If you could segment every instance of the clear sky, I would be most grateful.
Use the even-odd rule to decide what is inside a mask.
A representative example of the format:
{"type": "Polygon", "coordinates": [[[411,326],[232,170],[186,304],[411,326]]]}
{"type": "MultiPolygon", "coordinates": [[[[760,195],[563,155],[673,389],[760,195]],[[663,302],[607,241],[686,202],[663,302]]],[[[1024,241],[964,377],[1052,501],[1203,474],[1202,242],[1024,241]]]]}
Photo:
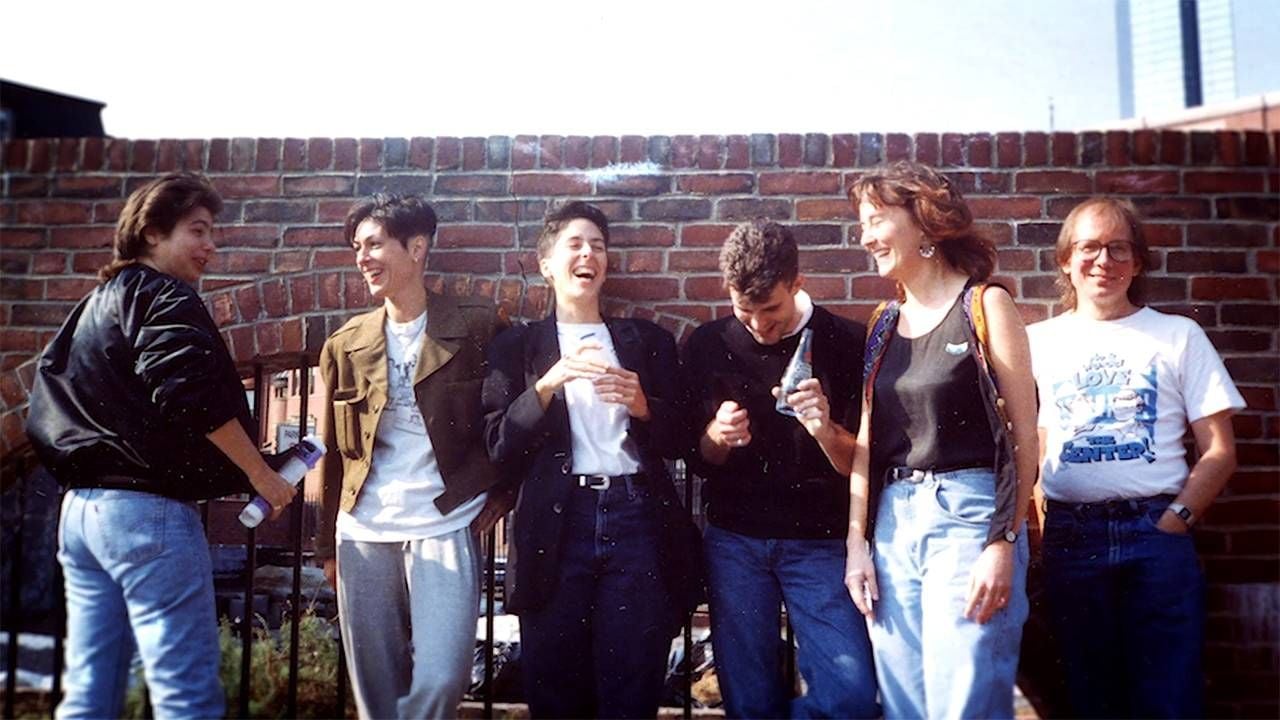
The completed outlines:
{"type": "Polygon", "coordinates": [[[131,137],[510,135],[519,134],[637,134],[1049,129],[1051,96],[1056,130],[1104,124],[1119,115],[1113,0],[636,0],[628,3],[591,0],[401,2],[357,0],[342,3],[222,0],[207,3],[31,0],[5,3],[0,78],[107,102],[103,117],[108,134],[131,137]]]}

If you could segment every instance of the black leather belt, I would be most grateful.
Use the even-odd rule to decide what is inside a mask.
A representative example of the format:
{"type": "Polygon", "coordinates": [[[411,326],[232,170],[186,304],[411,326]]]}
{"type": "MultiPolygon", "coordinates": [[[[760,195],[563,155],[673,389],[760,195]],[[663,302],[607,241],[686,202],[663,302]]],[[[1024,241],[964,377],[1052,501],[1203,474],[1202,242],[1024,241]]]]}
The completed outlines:
{"type": "Polygon", "coordinates": [[[640,472],[635,474],[619,475],[614,476],[595,474],[579,474],[571,476],[577,487],[599,491],[606,491],[615,483],[634,483],[644,477],[640,472]]]}

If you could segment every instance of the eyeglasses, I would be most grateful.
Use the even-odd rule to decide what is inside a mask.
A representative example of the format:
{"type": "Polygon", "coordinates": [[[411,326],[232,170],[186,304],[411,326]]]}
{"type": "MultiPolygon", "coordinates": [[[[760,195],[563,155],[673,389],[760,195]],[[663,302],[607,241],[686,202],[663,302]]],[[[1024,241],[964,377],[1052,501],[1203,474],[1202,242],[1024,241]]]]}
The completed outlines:
{"type": "Polygon", "coordinates": [[[1096,259],[1104,249],[1111,260],[1118,262],[1126,262],[1132,259],[1134,255],[1134,244],[1127,240],[1117,240],[1104,243],[1093,241],[1087,241],[1075,245],[1075,250],[1082,259],[1089,260],[1096,259]]]}

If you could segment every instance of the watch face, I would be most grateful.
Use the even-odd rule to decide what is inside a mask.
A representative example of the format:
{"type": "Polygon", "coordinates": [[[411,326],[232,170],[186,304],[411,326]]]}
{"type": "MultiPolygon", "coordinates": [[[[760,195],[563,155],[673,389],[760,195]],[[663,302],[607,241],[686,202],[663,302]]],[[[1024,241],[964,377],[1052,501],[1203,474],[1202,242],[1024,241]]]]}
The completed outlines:
{"type": "Polygon", "coordinates": [[[1192,513],[1189,508],[1183,507],[1176,510],[1176,514],[1185,521],[1185,520],[1189,520],[1192,515],[1192,513]]]}
{"type": "Polygon", "coordinates": [[[1015,543],[1018,537],[1016,532],[1009,530],[1004,533],[1004,540],[1010,543],[1015,543]]]}

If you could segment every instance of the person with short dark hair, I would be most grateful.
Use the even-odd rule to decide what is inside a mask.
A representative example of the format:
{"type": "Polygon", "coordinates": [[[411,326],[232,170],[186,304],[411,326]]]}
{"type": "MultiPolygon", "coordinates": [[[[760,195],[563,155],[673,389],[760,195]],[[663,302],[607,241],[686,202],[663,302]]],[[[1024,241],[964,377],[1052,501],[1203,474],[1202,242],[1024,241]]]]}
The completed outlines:
{"type": "Polygon", "coordinates": [[[1065,219],[1055,251],[1063,313],[1028,328],[1040,402],[1041,493],[1046,500],[1041,550],[1051,629],[1061,652],[1073,717],[1204,717],[1202,658],[1205,615],[1204,580],[1190,530],[1222,490],[1237,465],[1231,416],[1245,404],[1210,340],[1194,320],[1139,305],[1138,283],[1151,267],[1142,220],[1130,201],[1098,196],[1076,206],[1065,219]],[[1198,454],[1189,469],[1184,446],[1189,426],[1198,454]]]}
{"type": "Polygon", "coordinates": [[[319,361],[325,386],[323,488],[316,552],[337,592],[344,644],[357,709],[362,718],[453,718],[470,681],[479,599],[481,553],[476,533],[492,526],[510,508],[511,496],[495,488],[500,476],[487,457],[481,434],[480,396],[486,345],[501,325],[493,303],[477,297],[455,298],[429,293],[422,278],[437,219],[431,205],[416,196],[377,195],[353,205],[343,227],[371,296],[383,306],[351,319],[325,342],[319,361]]]}
{"type": "Polygon", "coordinates": [[[861,419],[850,487],[847,584],[853,600],[868,619],[885,717],[1011,718],[1022,627],[1029,611],[1025,588],[1029,552],[1024,519],[1035,476],[1035,392],[1025,331],[1012,297],[1002,286],[985,284],[995,264],[995,247],[973,225],[972,215],[959,190],[943,174],[918,163],[901,162],[868,170],[852,184],[848,197],[858,212],[862,244],[880,275],[898,283],[898,299],[882,304],[869,327],[861,419]]]}
{"type": "Polygon", "coordinates": [[[118,220],[111,262],[100,271],[101,284],[76,306],[39,359],[26,430],[39,458],[66,489],[60,516],[58,558],[63,570],[67,602],[66,691],[55,712],[58,718],[101,718],[121,715],[135,647],[141,657],[151,705],[157,718],[221,718],[225,702],[219,678],[219,648],[211,562],[197,501],[254,490],[272,503],[275,518],[296,492],[260,455],[243,384],[220,334],[195,288],[214,255],[214,218],[223,206],[220,196],[204,177],[178,172],[145,183],[129,196],[118,220]]]}
{"type": "Polygon", "coordinates": [[[654,718],[659,706],[671,638],[698,599],[697,548],[681,542],[695,531],[677,496],[664,461],[680,454],[684,416],[677,377],[677,352],[672,335],[649,321],[603,316],[600,299],[608,268],[608,219],[596,206],[577,200],[550,210],[537,245],[540,271],[554,292],[551,317],[505,331],[491,344],[484,396],[486,438],[491,459],[508,469],[521,494],[513,523],[514,540],[507,573],[507,610],[520,616],[522,674],[530,715],[535,718],[654,718]]]}
{"type": "Polygon", "coordinates": [[[788,227],[763,219],[735,227],[721,249],[720,264],[734,314],[700,326],[689,338],[682,355],[693,419],[690,468],[704,479],[709,521],[704,536],[715,660],[727,718],[825,717],[862,718],[880,716],[866,625],[843,587],[850,472],[858,413],[864,327],[817,306],[803,289],[796,242],[788,227]],[[780,380],[805,331],[812,331],[812,376],[784,399],[799,417],[776,411],[780,380]],[[797,636],[799,669],[808,691],[798,699],[785,680],[779,650],[779,609],[783,604],[797,636]]]}

